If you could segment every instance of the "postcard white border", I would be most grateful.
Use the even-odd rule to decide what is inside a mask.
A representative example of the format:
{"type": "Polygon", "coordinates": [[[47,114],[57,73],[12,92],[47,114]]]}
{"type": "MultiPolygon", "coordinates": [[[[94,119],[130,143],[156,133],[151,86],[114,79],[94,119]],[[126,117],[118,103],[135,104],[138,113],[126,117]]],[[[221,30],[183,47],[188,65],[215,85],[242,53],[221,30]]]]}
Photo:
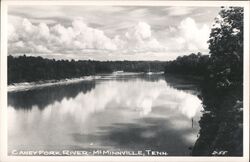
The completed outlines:
{"type": "Polygon", "coordinates": [[[249,10],[250,2],[246,1],[59,1],[11,1],[3,0],[1,3],[1,40],[0,71],[0,91],[1,89],[0,98],[1,107],[0,112],[0,162],[11,161],[28,162],[61,161],[65,162],[68,161],[72,161],[76,162],[81,161],[110,161],[108,162],[121,161],[146,162],[151,161],[169,161],[173,162],[182,161],[192,162],[203,161],[217,161],[236,162],[240,161],[245,162],[249,161],[249,60],[249,10]],[[129,157],[123,156],[119,157],[105,156],[87,156],[77,157],[73,156],[65,157],[56,157],[48,156],[50,157],[40,156],[8,156],[7,153],[7,9],[9,5],[82,5],[115,6],[184,6],[202,6],[206,7],[211,6],[239,6],[244,7],[244,107],[243,116],[244,114],[243,123],[244,128],[243,137],[243,147],[244,145],[243,157],[189,157],[185,156],[171,157],[129,157]]]}

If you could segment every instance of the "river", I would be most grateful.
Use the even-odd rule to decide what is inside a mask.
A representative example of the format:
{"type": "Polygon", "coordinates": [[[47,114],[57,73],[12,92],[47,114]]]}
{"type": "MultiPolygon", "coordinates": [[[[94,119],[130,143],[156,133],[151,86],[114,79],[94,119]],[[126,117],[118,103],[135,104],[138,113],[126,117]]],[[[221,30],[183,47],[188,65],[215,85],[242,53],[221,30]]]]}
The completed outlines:
{"type": "Polygon", "coordinates": [[[167,152],[169,156],[188,156],[190,153],[190,149],[194,144],[198,136],[199,128],[198,122],[201,115],[202,106],[201,101],[197,96],[199,86],[195,83],[171,76],[165,76],[161,74],[150,75],[142,74],[123,73],[117,74],[102,75],[100,78],[61,85],[56,85],[31,89],[30,90],[11,92],[8,93],[8,150],[10,155],[13,150],[91,150],[99,149],[102,150],[120,150],[143,151],[148,149],[167,152]]]}

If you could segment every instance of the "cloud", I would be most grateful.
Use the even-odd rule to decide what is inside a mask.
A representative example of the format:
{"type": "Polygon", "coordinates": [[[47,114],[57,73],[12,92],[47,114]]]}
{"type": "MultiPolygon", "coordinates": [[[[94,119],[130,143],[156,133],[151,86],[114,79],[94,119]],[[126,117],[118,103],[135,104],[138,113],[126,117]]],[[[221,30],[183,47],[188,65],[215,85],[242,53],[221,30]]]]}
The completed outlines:
{"type": "Polygon", "coordinates": [[[126,49],[129,49],[135,52],[139,52],[156,51],[164,51],[165,49],[158,41],[157,39],[152,36],[151,26],[148,24],[144,22],[138,22],[137,24],[129,29],[128,30],[125,34],[123,38],[121,38],[125,43],[123,47],[126,52],[125,48],[126,49]]]}
{"type": "Polygon", "coordinates": [[[90,27],[86,24],[82,18],[77,18],[72,21],[71,25],[67,27],[60,24],[56,24],[52,26],[49,26],[45,23],[33,24],[27,19],[23,19],[22,21],[18,21],[15,25],[9,23],[8,38],[8,49],[10,54],[21,53],[65,53],[70,54],[74,53],[77,54],[82,53],[90,51],[88,50],[95,51],[114,52],[118,51],[122,53],[132,53],[130,54],[146,51],[160,51],[164,50],[163,46],[153,37],[150,25],[144,22],[140,22],[137,24],[127,29],[127,31],[120,35],[117,35],[113,38],[109,37],[101,30],[94,28],[90,27]]]}
{"type": "Polygon", "coordinates": [[[9,46],[9,53],[31,52],[36,53],[52,53],[60,52],[58,53],[67,52],[79,52],[85,49],[93,49],[112,50],[116,50],[116,45],[112,41],[112,39],[108,38],[102,31],[94,28],[88,27],[81,19],[77,19],[73,21],[71,27],[66,27],[59,24],[50,27],[45,23],[41,23],[37,25],[32,24],[28,19],[23,19],[22,23],[15,25],[9,24],[8,36],[9,46]]]}
{"type": "Polygon", "coordinates": [[[144,21],[126,23],[123,29],[118,32],[114,35],[108,35],[102,30],[96,27],[91,27],[84,18],[80,17],[76,18],[69,23],[69,25],[59,23],[49,24],[43,21],[39,23],[35,23],[29,19],[23,19],[17,16],[9,16],[8,33],[8,53],[14,55],[24,54],[31,55],[41,55],[50,58],[58,57],[65,59],[87,59],[91,58],[101,60],[113,59],[118,60],[126,59],[137,60],[158,60],[156,59],[165,60],[173,59],[180,55],[199,52],[207,52],[208,48],[207,39],[208,41],[210,30],[206,24],[198,24],[193,18],[188,17],[179,21],[179,24],[166,26],[165,30],[157,31],[154,26],[144,21]]]}
{"type": "Polygon", "coordinates": [[[208,45],[207,40],[208,42],[210,32],[210,28],[205,24],[204,24],[201,26],[198,25],[195,20],[189,17],[186,17],[188,18],[182,20],[178,26],[174,28],[174,27],[169,28],[170,33],[173,32],[174,34],[173,33],[174,36],[170,38],[170,42],[168,43],[169,47],[172,47],[171,50],[176,51],[177,51],[197,52],[198,51],[203,52],[208,50],[208,45]]]}
{"type": "Polygon", "coordinates": [[[69,6],[19,6],[11,6],[8,8],[9,38],[9,54],[16,55],[25,53],[31,55],[38,55],[47,56],[50,58],[58,57],[57,58],[69,59],[73,58],[78,59],[89,58],[105,60],[125,59],[170,60],[182,55],[200,51],[204,53],[208,52],[208,47],[207,42],[210,31],[209,27],[218,14],[220,7],[206,7],[164,6],[69,6]],[[28,22],[24,23],[25,17],[28,22]],[[33,29],[28,32],[28,28],[33,29]]]}

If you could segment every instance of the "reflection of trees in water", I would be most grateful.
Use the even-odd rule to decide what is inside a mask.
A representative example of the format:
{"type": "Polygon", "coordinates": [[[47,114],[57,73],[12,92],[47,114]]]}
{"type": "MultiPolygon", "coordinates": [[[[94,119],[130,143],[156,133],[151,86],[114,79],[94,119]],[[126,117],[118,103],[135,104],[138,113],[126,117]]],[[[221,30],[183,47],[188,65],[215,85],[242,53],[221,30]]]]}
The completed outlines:
{"type": "Polygon", "coordinates": [[[86,93],[92,90],[95,86],[95,82],[93,81],[83,81],[85,82],[73,83],[74,84],[60,85],[52,86],[40,88],[27,91],[13,92],[9,92],[8,95],[8,104],[16,109],[32,109],[32,106],[38,106],[39,109],[43,109],[50,104],[54,103],[54,102],[63,100],[64,98],[68,98],[67,99],[76,97],[79,93],[86,93]]]}
{"type": "Polygon", "coordinates": [[[132,75],[134,74],[122,75],[112,75],[102,76],[103,78],[101,79],[110,79],[120,81],[128,81],[139,80],[153,82],[158,82],[160,80],[164,80],[164,75],[160,74],[155,74],[149,75],[142,73],[140,74],[136,74],[132,75]]]}
{"type": "Polygon", "coordinates": [[[160,80],[164,80],[164,76],[162,75],[157,74],[147,75],[148,74],[144,75],[143,80],[149,81],[152,82],[158,82],[160,80]]]}
{"type": "Polygon", "coordinates": [[[168,85],[176,89],[181,90],[187,91],[191,91],[192,94],[199,94],[200,90],[200,80],[201,78],[196,77],[192,76],[188,76],[175,74],[166,74],[164,78],[168,85]]]}
{"type": "Polygon", "coordinates": [[[202,91],[203,103],[205,110],[199,122],[201,128],[200,131],[200,136],[195,145],[193,151],[193,155],[210,155],[216,152],[227,151],[227,156],[242,156],[243,150],[243,128],[241,123],[243,122],[243,112],[241,109],[243,106],[242,97],[243,93],[243,89],[239,87],[233,87],[226,89],[215,89],[210,86],[205,85],[202,91]]]}

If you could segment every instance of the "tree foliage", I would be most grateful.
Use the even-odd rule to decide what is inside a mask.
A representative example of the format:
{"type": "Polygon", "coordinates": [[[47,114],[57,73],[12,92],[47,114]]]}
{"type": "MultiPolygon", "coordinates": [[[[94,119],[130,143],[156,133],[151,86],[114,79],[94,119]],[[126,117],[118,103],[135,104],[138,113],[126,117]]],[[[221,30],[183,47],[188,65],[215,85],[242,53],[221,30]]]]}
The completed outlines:
{"type": "Polygon", "coordinates": [[[219,16],[215,19],[215,23],[212,29],[208,43],[209,43],[209,48],[211,56],[210,60],[213,63],[209,66],[210,74],[210,79],[214,81],[216,87],[224,87],[238,85],[242,83],[243,79],[243,7],[231,7],[229,8],[224,8],[220,11],[219,16]]]}
{"type": "Polygon", "coordinates": [[[55,80],[93,75],[105,73],[111,73],[114,71],[137,72],[146,72],[150,69],[152,71],[164,71],[165,62],[157,61],[103,61],[81,60],[77,61],[73,60],[62,60],[48,59],[40,57],[28,57],[25,55],[17,57],[10,56],[8,58],[8,84],[14,83],[25,82],[41,81],[48,80],[55,80]]]}
{"type": "Polygon", "coordinates": [[[182,56],[183,57],[179,56],[176,60],[170,61],[168,61],[165,67],[165,73],[183,74],[188,75],[192,75],[201,76],[205,75],[207,71],[207,67],[209,62],[209,56],[207,55],[202,55],[199,51],[197,54],[191,53],[193,54],[182,56]]]}

